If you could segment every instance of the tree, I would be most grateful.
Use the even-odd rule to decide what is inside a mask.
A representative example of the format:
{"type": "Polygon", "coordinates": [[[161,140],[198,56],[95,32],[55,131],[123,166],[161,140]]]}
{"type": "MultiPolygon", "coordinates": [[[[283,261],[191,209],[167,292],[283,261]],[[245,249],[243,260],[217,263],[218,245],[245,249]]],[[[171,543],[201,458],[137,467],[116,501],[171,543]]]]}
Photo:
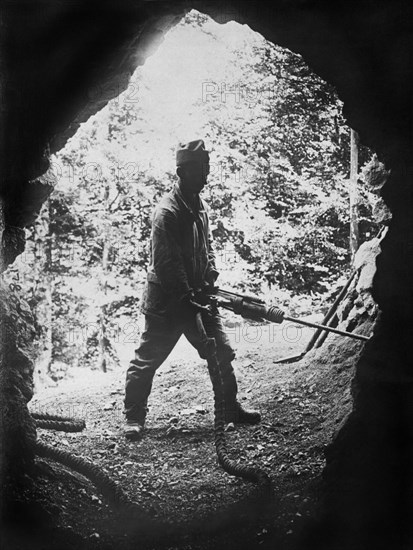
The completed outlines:
{"type": "Polygon", "coordinates": [[[35,362],[35,380],[38,383],[45,383],[50,376],[53,357],[53,303],[54,281],[52,265],[53,235],[50,226],[50,198],[44,204],[33,228],[34,254],[34,283],[32,289],[32,301],[36,299],[35,312],[35,321],[40,330],[40,337],[37,346],[38,351],[37,358],[35,362]]]}
{"type": "Polygon", "coordinates": [[[358,215],[358,198],[357,187],[358,165],[358,134],[352,129],[350,129],[351,137],[350,160],[350,175],[349,184],[350,210],[349,214],[350,218],[350,246],[351,262],[353,263],[354,258],[358,248],[359,240],[358,215]]]}

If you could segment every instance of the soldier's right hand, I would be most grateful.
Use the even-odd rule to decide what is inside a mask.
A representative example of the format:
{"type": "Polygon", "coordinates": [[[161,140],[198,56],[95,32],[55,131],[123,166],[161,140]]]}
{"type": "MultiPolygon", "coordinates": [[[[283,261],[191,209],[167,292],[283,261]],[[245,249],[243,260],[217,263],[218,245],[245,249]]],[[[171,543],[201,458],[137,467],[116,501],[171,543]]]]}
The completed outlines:
{"type": "Polygon", "coordinates": [[[193,292],[187,294],[182,298],[181,303],[183,308],[184,314],[191,316],[195,316],[199,312],[204,312],[209,314],[212,313],[212,309],[211,305],[203,305],[197,302],[195,296],[193,292]]]}
{"type": "Polygon", "coordinates": [[[197,302],[194,300],[190,300],[190,303],[196,312],[201,312],[203,311],[207,313],[212,313],[212,306],[208,304],[209,305],[202,305],[197,302]]]}

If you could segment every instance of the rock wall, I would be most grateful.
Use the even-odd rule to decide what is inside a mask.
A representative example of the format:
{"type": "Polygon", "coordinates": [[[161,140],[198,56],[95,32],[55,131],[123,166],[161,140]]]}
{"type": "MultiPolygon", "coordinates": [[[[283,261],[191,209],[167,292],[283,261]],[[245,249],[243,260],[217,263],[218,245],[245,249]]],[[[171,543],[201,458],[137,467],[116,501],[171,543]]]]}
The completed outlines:
{"type": "Polygon", "coordinates": [[[36,440],[36,431],[34,422],[27,409],[27,404],[33,395],[33,377],[32,344],[35,334],[32,315],[28,305],[16,289],[7,287],[0,281],[0,336],[2,345],[0,359],[0,432],[1,436],[0,445],[0,480],[2,487],[0,505],[0,517],[1,517],[3,502],[8,499],[13,480],[30,470],[34,454],[33,446],[36,440]]]}

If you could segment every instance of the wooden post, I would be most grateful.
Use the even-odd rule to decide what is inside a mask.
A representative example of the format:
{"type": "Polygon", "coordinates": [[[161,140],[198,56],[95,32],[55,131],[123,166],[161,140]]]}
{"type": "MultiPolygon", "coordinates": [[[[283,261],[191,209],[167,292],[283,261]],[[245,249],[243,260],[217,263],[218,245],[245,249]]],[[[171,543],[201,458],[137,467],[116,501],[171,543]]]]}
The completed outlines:
{"type": "Polygon", "coordinates": [[[101,371],[107,373],[106,340],[107,336],[106,331],[106,316],[107,280],[107,276],[109,264],[110,234],[111,225],[108,218],[109,214],[109,209],[108,209],[110,189],[109,182],[105,183],[103,202],[104,206],[104,214],[105,218],[104,222],[102,262],[101,269],[100,290],[101,294],[102,302],[100,306],[99,323],[100,327],[99,334],[99,355],[98,364],[101,371]]]}
{"type": "Polygon", "coordinates": [[[35,286],[34,284],[33,294],[37,299],[37,304],[35,307],[35,313],[38,323],[43,329],[43,333],[40,339],[38,356],[35,362],[34,380],[37,388],[54,384],[50,376],[50,369],[53,359],[53,301],[54,279],[52,271],[52,262],[53,236],[50,229],[50,199],[46,199],[35,225],[34,231],[34,262],[33,269],[35,286]]]}
{"type": "Polygon", "coordinates": [[[358,165],[358,135],[355,130],[351,129],[350,159],[350,176],[349,187],[350,209],[350,245],[351,263],[353,263],[356,252],[357,252],[359,239],[358,220],[358,196],[357,187],[358,165]]]}

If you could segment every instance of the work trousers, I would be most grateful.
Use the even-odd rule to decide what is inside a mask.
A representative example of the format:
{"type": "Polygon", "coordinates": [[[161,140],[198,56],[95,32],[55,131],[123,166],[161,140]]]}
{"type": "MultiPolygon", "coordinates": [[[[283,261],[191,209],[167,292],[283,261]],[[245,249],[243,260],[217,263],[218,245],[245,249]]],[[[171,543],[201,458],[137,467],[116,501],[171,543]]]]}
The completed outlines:
{"type": "MultiPolygon", "coordinates": [[[[183,333],[187,339],[197,350],[201,358],[207,359],[196,324],[195,314],[188,318],[174,319],[170,321],[146,315],[145,320],[145,329],[142,334],[139,347],[135,351],[135,357],[131,362],[126,374],[125,397],[125,414],[128,421],[136,421],[144,424],[147,412],[147,402],[150,394],[155,373],[172,351],[183,333]]],[[[215,338],[217,358],[223,382],[225,405],[228,412],[236,408],[237,383],[231,362],[234,358],[235,354],[224,331],[219,314],[215,313],[208,315],[203,312],[202,316],[207,336],[215,338]]]]}

